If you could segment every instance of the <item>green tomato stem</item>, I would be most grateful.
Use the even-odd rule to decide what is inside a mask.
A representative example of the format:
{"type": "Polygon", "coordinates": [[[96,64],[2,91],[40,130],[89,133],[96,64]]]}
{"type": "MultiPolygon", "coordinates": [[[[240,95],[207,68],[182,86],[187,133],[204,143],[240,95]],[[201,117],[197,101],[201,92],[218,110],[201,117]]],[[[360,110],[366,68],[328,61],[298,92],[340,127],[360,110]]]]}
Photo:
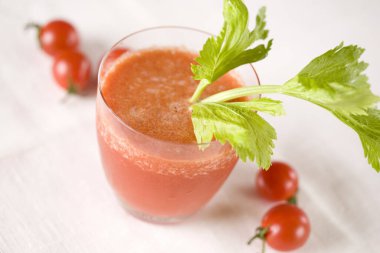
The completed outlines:
{"type": "Polygon", "coordinates": [[[37,34],[37,40],[39,44],[39,47],[42,48],[42,43],[41,45],[40,37],[41,29],[42,29],[41,25],[34,23],[27,23],[25,26],[25,30],[33,29],[37,30],[36,36],[37,34]]]}
{"type": "Polygon", "coordinates": [[[253,237],[251,237],[247,243],[249,245],[256,239],[258,238],[263,240],[264,238],[265,240],[265,236],[269,230],[268,228],[264,227],[258,227],[256,230],[256,232],[253,237]]]}
{"type": "Polygon", "coordinates": [[[269,228],[265,227],[258,227],[256,230],[256,232],[255,234],[252,238],[251,237],[247,243],[249,245],[256,239],[258,238],[262,240],[262,253],[265,253],[265,249],[266,241],[265,237],[269,230],[269,228]]]}
{"type": "Polygon", "coordinates": [[[297,195],[295,195],[291,197],[286,201],[290,204],[293,205],[297,205],[298,203],[297,195]]]}
{"type": "Polygon", "coordinates": [[[262,253],[265,253],[266,251],[266,241],[264,238],[262,241],[262,253]]]}
{"type": "Polygon", "coordinates": [[[274,93],[281,93],[284,86],[280,85],[261,85],[259,86],[251,86],[232,89],[224,91],[208,97],[202,100],[202,102],[222,102],[227,101],[238,98],[243,97],[249,96],[257,94],[274,93]]]}
{"type": "Polygon", "coordinates": [[[25,26],[25,30],[32,29],[40,30],[41,29],[41,25],[34,23],[27,23],[25,26]]]}

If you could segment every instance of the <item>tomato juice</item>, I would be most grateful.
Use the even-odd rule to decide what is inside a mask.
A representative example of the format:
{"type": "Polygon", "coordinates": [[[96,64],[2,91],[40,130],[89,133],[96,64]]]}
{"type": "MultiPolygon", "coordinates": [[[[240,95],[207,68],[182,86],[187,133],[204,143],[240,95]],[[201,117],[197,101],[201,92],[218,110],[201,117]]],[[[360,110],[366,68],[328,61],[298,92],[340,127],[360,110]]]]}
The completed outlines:
{"type": "MultiPolygon", "coordinates": [[[[196,54],[181,48],[155,48],[126,53],[120,57],[101,80],[97,103],[97,131],[103,165],[109,182],[129,211],[141,218],[156,221],[176,220],[189,215],[200,209],[218,190],[230,173],[238,159],[231,147],[214,141],[203,152],[196,143],[193,130],[189,100],[199,82],[193,79],[190,64],[194,62],[196,54]]],[[[206,89],[202,96],[208,96],[217,92],[241,86],[240,79],[228,73],[206,89]]]]}

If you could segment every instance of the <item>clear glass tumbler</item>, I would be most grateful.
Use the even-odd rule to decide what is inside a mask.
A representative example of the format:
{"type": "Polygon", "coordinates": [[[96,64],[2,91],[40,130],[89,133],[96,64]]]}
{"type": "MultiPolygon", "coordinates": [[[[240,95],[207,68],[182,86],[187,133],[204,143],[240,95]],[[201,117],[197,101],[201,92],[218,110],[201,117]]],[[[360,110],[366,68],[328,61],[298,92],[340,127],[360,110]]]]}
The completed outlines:
{"type": "MultiPolygon", "coordinates": [[[[96,114],[97,135],[103,165],[107,179],[125,208],[136,217],[152,222],[165,223],[178,222],[197,211],[211,199],[224,182],[234,167],[238,159],[230,145],[222,145],[215,140],[202,152],[198,144],[182,144],[165,141],[148,136],[134,129],[120,119],[107,104],[102,95],[102,80],[104,73],[103,64],[100,65],[99,74],[96,114]]],[[[102,62],[114,48],[124,47],[131,51],[135,51],[157,47],[180,47],[193,52],[198,52],[210,34],[196,29],[170,26],[150,28],[130,34],[114,45],[104,57],[102,62]]],[[[234,70],[243,82],[252,85],[259,85],[259,79],[253,67],[249,64],[234,70]]]]}

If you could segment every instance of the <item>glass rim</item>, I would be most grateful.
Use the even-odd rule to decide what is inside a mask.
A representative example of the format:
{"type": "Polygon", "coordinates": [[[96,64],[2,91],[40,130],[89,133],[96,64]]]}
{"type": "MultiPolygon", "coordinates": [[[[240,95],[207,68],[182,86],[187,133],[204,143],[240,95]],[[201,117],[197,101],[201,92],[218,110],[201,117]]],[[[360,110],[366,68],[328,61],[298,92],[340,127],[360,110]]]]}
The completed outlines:
{"type": "MultiPolygon", "coordinates": [[[[212,140],[211,142],[203,143],[180,143],[173,141],[164,140],[150,136],[144,133],[139,131],[126,123],[116,114],[108,104],[104,98],[101,87],[102,87],[101,82],[101,70],[103,67],[104,62],[113,49],[117,48],[120,43],[129,38],[135,35],[153,30],[166,29],[171,29],[186,30],[201,33],[205,35],[211,36],[215,36],[214,34],[195,28],[185,26],[167,25],[165,26],[156,26],[144,28],[133,32],[128,34],[120,39],[109,48],[103,56],[99,65],[97,76],[97,80],[98,90],[101,99],[104,104],[112,115],[121,125],[129,130],[135,134],[141,135],[146,138],[151,139],[157,142],[158,141],[163,143],[179,145],[184,146],[208,146],[209,144],[219,142],[216,140],[212,140]]],[[[249,65],[252,70],[257,81],[257,85],[260,86],[261,84],[259,77],[254,66],[250,63],[244,65],[249,65]]],[[[261,97],[261,95],[258,96],[261,97]]]]}

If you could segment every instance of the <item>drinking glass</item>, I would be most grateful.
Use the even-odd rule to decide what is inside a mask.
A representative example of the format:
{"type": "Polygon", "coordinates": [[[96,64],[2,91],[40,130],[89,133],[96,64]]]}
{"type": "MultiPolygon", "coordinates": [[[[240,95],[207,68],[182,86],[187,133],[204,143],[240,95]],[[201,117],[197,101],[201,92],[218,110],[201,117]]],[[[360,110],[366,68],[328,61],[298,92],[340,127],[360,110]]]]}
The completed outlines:
{"type": "MultiPolygon", "coordinates": [[[[104,99],[102,92],[104,73],[103,64],[109,53],[116,48],[127,48],[130,53],[144,49],[173,47],[195,52],[199,51],[210,34],[196,29],[184,27],[166,26],[145,29],[131,34],[125,37],[113,46],[103,59],[99,70],[98,87],[96,106],[96,118],[97,134],[102,162],[107,179],[126,210],[138,218],[152,222],[161,223],[179,222],[197,211],[209,201],[223,184],[237,162],[238,158],[229,144],[223,145],[216,141],[209,142],[207,148],[202,151],[200,146],[205,144],[183,144],[157,139],[140,132],[121,120],[112,110],[104,99]]],[[[248,64],[234,70],[234,75],[245,83],[251,85],[259,85],[259,79],[253,67],[248,64]]],[[[107,70],[112,69],[107,65],[107,70]]]]}

